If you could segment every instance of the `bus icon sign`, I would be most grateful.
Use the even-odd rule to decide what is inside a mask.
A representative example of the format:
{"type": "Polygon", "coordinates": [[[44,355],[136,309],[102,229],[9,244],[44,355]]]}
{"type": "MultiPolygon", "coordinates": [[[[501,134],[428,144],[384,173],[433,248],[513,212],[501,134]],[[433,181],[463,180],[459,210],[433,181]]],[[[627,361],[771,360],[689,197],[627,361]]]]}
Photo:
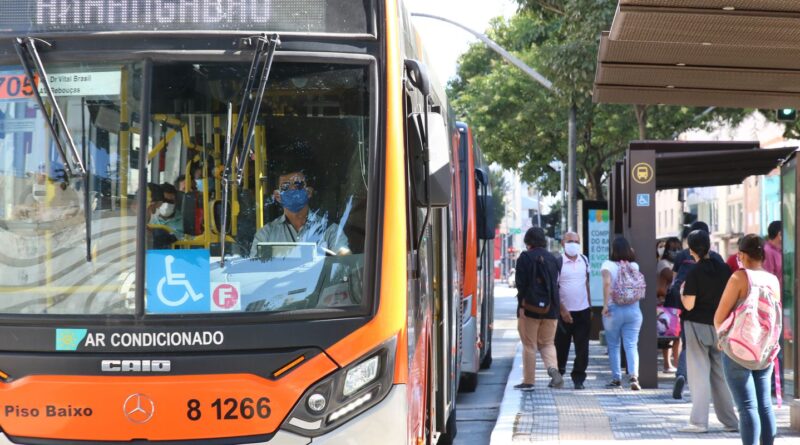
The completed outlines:
{"type": "Polygon", "coordinates": [[[632,172],[632,179],[636,182],[640,184],[646,184],[650,182],[653,178],[653,169],[651,165],[647,163],[638,163],[633,167],[632,172]]]}
{"type": "Polygon", "coordinates": [[[211,304],[211,312],[232,311],[241,311],[241,294],[239,288],[239,283],[221,283],[215,282],[211,284],[212,293],[211,304]]]}

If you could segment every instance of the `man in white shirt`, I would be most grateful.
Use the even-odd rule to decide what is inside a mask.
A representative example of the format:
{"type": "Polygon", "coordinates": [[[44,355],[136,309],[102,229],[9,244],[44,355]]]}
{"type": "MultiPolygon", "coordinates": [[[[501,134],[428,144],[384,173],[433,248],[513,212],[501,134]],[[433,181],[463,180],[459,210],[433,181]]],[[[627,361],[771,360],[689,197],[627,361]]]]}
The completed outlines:
{"type": "Polygon", "coordinates": [[[589,355],[589,340],[591,320],[591,309],[589,285],[589,266],[588,259],[581,253],[580,238],[576,232],[567,232],[562,239],[564,253],[558,258],[560,267],[559,284],[559,295],[561,303],[560,314],[555,340],[559,372],[564,376],[571,345],[574,340],[575,346],[575,357],[571,374],[575,389],[584,389],[584,384],[589,355]]]}

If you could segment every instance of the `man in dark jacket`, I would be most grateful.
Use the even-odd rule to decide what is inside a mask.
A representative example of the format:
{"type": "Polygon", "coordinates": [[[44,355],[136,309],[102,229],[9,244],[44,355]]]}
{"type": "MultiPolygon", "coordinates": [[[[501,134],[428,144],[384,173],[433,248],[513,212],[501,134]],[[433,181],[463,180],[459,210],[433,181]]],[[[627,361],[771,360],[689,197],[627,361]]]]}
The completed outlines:
{"type": "Polygon", "coordinates": [[[557,368],[557,355],[554,343],[560,309],[558,290],[558,266],[555,257],[546,250],[547,243],[544,231],[539,227],[533,227],[526,232],[524,239],[527,249],[517,260],[515,276],[518,293],[518,330],[523,346],[523,381],[514,388],[522,390],[533,390],[535,380],[536,352],[538,350],[551,379],[550,386],[559,388],[563,386],[563,378],[557,368]]]}

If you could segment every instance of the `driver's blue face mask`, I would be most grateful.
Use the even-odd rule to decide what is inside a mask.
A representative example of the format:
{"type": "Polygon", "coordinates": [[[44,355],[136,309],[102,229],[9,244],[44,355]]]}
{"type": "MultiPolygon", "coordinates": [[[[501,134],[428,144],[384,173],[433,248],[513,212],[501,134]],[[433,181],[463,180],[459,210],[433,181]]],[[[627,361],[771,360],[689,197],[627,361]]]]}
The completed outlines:
{"type": "Polygon", "coordinates": [[[280,192],[281,200],[281,205],[286,209],[294,213],[298,212],[304,208],[308,203],[309,198],[308,193],[305,188],[298,190],[286,190],[280,192]]]}

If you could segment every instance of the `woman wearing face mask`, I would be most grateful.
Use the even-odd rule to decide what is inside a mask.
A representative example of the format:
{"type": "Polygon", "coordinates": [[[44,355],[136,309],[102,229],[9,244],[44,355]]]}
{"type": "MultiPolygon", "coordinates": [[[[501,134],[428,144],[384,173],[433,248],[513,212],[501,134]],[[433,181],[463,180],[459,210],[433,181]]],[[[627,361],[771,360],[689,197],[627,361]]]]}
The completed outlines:
{"type": "MultiPolygon", "coordinates": [[[[722,365],[726,381],[739,411],[739,425],[742,445],[773,445],[777,432],[776,417],[772,406],[771,385],[774,364],[770,363],[762,369],[753,370],[746,368],[730,357],[726,353],[722,353],[722,365]]],[[[780,285],[777,277],[763,269],[763,263],[765,256],[765,241],[756,234],[749,234],[740,239],[738,258],[742,267],[732,275],[725,288],[719,305],[714,316],[714,324],[718,331],[729,316],[750,293],[751,287],[759,287],[770,299],[780,301],[780,285]]],[[[780,325],[771,327],[780,331],[780,325]]]]}
{"type": "Polygon", "coordinates": [[[680,298],[686,310],[683,316],[686,344],[688,380],[692,382],[692,408],[688,425],[678,431],[690,433],[704,433],[708,431],[709,403],[713,400],[714,410],[725,431],[737,431],[739,422],[734,410],[732,396],[726,385],[723,373],[722,355],[717,347],[718,339],[714,324],[714,317],[731,274],[726,264],[718,257],[710,257],[710,238],[707,232],[700,230],[695,230],[688,235],[689,252],[696,263],[687,275],[680,298]]]}
{"type": "MultiPolygon", "coordinates": [[[[659,259],[657,266],[658,282],[657,293],[658,303],[663,306],[664,304],[668,289],[673,279],[673,272],[674,258],[681,249],[681,241],[676,237],[671,237],[663,242],[663,247],[658,247],[659,259]]],[[[662,351],[663,367],[663,372],[676,372],[671,363],[677,363],[681,345],[680,338],[672,341],[671,348],[668,343],[663,347],[659,346],[662,351]],[[670,349],[672,353],[670,357],[670,349]]]]}

